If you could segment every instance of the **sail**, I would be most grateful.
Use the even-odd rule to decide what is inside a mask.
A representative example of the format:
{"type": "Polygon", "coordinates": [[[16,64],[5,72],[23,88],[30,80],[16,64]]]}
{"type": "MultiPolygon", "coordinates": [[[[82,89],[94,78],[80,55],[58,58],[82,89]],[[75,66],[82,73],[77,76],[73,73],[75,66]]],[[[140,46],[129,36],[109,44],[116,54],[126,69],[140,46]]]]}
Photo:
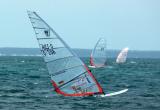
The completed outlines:
{"type": "Polygon", "coordinates": [[[100,38],[96,44],[91,54],[90,59],[90,64],[91,66],[100,67],[104,67],[106,64],[107,55],[106,54],[106,40],[104,38],[100,38]]]}
{"type": "Polygon", "coordinates": [[[116,63],[122,63],[126,62],[126,60],[129,48],[126,48],[122,49],[122,50],[119,54],[116,60],[116,63]]]}
{"type": "Polygon", "coordinates": [[[56,92],[65,96],[86,96],[96,94],[102,94],[103,91],[100,85],[96,80],[85,64],[84,64],[70,48],[61,38],[36,12],[32,12],[28,11],[28,15],[35,32],[37,40],[38,40],[39,46],[45,62],[48,69],[49,75],[51,76],[51,80],[52,84],[54,87],[56,92]]]}

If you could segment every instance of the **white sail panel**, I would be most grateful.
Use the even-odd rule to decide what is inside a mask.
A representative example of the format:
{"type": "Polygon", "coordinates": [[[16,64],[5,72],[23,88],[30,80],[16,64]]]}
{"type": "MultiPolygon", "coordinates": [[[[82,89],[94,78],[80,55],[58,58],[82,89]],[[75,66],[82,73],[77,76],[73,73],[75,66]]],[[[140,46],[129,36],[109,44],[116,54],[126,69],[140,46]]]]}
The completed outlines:
{"type": "Polygon", "coordinates": [[[67,82],[74,78],[78,76],[82,73],[86,72],[85,69],[84,70],[82,65],[80,66],[79,66],[72,68],[65,69],[59,72],[59,74],[54,74],[50,75],[53,76],[51,78],[56,82],[58,82],[57,86],[58,84],[58,86],[64,84],[66,82],[67,82]],[[64,83],[60,83],[62,80],[64,83]]]}
{"type": "Polygon", "coordinates": [[[65,58],[57,60],[52,62],[52,61],[47,63],[47,67],[50,68],[49,71],[49,73],[54,74],[55,73],[59,73],[57,72],[62,71],[62,67],[63,69],[72,68],[76,66],[81,65],[81,61],[75,57],[73,56],[71,57],[65,58]]]}
{"type": "Polygon", "coordinates": [[[100,38],[96,44],[91,54],[90,59],[90,64],[91,66],[100,67],[104,67],[106,64],[107,55],[106,54],[106,40],[104,38],[100,38]]]}
{"type": "Polygon", "coordinates": [[[128,52],[129,48],[126,48],[122,49],[122,50],[118,55],[117,60],[116,58],[116,63],[122,63],[126,62],[128,52]]]}
{"type": "Polygon", "coordinates": [[[28,14],[35,32],[41,51],[42,54],[46,63],[49,73],[51,76],[51,80],[56,92],[65,96],[79,96],[92,95],[96,93],[97,93],[101,94],[103,91],[101,87],[92,74],[85,65],[73,52],[70,48],[58,35],[49,25],[34,12],[29,11],[28,14]]]}

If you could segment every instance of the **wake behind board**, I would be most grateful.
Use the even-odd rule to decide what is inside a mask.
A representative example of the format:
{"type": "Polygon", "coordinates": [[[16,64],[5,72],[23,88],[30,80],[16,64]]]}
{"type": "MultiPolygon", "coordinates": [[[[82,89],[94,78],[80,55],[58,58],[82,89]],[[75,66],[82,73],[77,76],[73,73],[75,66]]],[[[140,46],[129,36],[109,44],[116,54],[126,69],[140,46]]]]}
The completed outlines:
{"type": "Polygon", "coordinates": [[[128,89],[125,89],[121,90],[117,92],[110,93],[102,95],[99,96],[101,97],[107,97],[117,95],[124,93],[128,91],[128,89]]]}

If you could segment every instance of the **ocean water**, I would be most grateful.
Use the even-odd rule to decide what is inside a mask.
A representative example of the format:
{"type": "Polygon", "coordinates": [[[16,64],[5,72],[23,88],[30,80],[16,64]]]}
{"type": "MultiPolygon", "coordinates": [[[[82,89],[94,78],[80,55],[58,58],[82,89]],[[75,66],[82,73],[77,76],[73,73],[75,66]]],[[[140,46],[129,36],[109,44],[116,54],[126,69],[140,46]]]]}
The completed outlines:
{"type": "MultiPolygon", "coordinates": [[[[108,66],[104,68],[96,69],[92,69],[92,72],[99,82],[103,88],[106,93],[112,92],[127,88],[130,90],[123,94],[115,96],[102,98],[98,97],[64,97],[56,94],[53,90],[47,70],[42,58],[40,57],[0,57],[0,109],[3,110],[160,110],[160,59],[128,59],[126,63],[119,65],[115,63],[115,59],[108,59],[108,66]]],[[[88,65],[88,58],[82,58],[88,65]]]]}

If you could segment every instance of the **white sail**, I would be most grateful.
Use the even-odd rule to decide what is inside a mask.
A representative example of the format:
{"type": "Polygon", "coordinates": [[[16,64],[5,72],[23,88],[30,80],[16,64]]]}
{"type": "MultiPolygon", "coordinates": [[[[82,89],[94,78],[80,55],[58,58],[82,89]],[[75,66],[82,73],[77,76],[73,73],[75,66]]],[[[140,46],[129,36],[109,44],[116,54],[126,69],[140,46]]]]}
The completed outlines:
{"type": "Polygon", "coordinates": [[[36,37],[38,41],[40,49],[46,63],[49,73],[51,77],[51,80],[56,92],[65,96],[86,96],[96,94],[102,94],[103,91],[100,85],[96,80],[92,74],[88,69],[85,64],[81,61],[65,42],[61,39],[57,33],[35,12],[32,12],[28,11],[28,15],[35,31],[36,37]]]}
{"type": "Polygon", "coordinates": [[[100,38],[96,44],[91,54],[90,59],[90,65],[96,68],[101,67],[107,66],[106,65],[106,61],[107,57],[106,52],[106,40],[104,38],[100,38]]]}
{"type": "Polygon", "coordinates": [[[122,49],[122,50],[119,54],[116,60],[116,63],[122,63],[126,62],[128,52],[129,48],[126,48],[122,49]]]}

